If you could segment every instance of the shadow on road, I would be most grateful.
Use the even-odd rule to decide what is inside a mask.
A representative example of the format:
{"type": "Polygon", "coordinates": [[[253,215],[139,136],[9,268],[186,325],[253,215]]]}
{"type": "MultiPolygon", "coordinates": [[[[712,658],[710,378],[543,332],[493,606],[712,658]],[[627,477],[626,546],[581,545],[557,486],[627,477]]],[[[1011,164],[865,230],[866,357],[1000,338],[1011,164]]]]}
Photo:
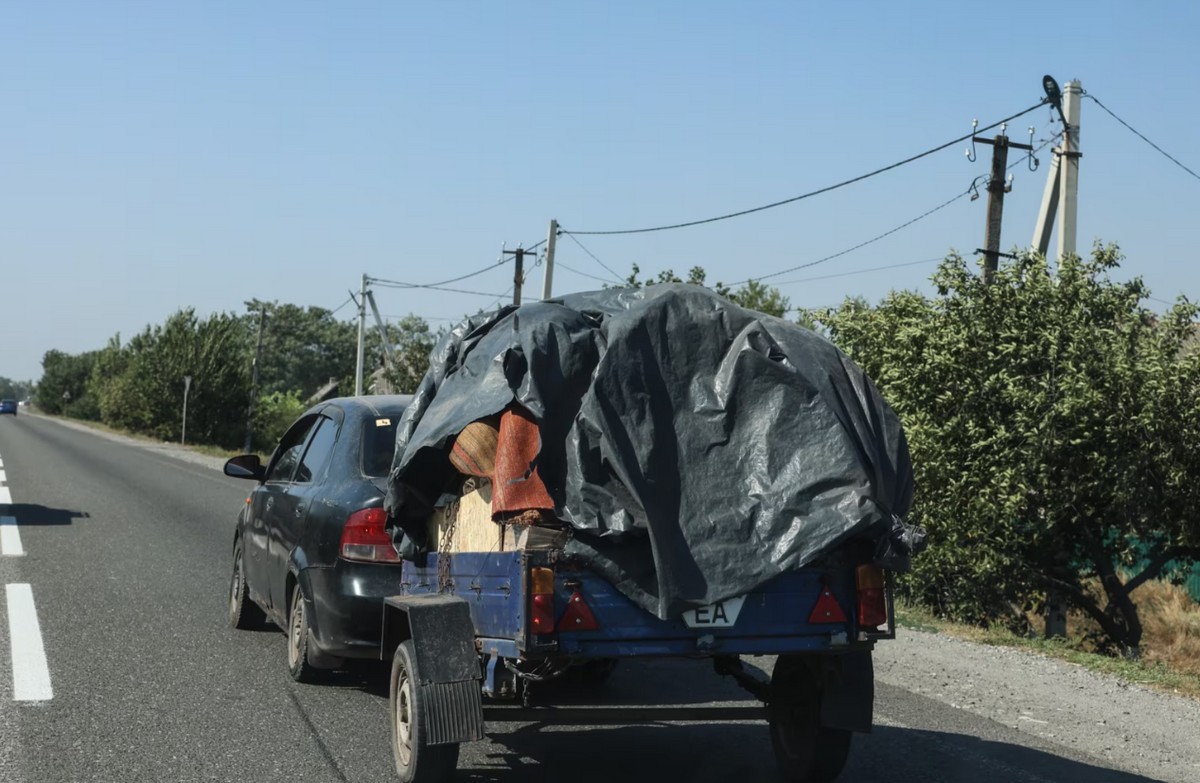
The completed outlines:
{"type": "Polygon", "coordinates": [[[19,526],[48,525],[69,525],[76,519],[85,519],[91,516],[86,512],[55,508],[34,504],[17,503],[15,504],[0,504],[0,515],[15,517],[19,526]]]}
{"type": "MultiPolygon", "coordinates": [[[[533,779],[635,783],[658,783],[664,780],[757,782],[779,780],[765,724],[656,725],[559,730],[527,725],[505,733],[492,727],[488,737],[501,752],[489,751],[485,768],[460,769],[455,780],[482,783],[514,783],[533,779]]],[[[1156,779],[1107,768],[1014,743],[984,740],[971,735],[877,726],[871,735],[857,735],[849,763],[838,780],[847,783],[898,783],[936,780],[948,783],[1074,782],[1103,783],[1152,783],[1156,779]]]]}

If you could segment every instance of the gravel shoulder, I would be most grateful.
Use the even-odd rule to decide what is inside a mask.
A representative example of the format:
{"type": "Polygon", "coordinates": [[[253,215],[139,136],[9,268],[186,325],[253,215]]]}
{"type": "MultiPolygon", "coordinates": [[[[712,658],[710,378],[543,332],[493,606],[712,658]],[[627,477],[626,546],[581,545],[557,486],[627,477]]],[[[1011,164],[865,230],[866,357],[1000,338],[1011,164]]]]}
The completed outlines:
{"type": "Polygon", "coordinates": [[[875,657],[876,679],[1044,740],[1099,759],[1115,767],[1160,780],[1192,783],[1200,779],[1200,702],[1186,697],[1157,692],[1072,664],[1018,649],[983,645],[938,634],[900,628],[895,640],[878,645],[875,657]]]}

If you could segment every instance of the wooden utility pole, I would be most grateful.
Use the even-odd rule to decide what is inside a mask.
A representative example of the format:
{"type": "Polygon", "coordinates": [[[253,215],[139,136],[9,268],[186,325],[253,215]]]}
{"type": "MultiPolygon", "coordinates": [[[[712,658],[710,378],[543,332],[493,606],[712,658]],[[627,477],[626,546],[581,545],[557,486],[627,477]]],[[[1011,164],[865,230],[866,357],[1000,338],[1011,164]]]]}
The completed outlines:
{"type": "Polygon", "coordinates": [[[998,268],[998,260],[1001,255],[1008,255],[1000,252],[1000,243],[1004,194],[1011,190],[1011,183],[1006,181],[1007,159],[1009,147],[1032,151],[1032,145],[1011,142],[1004,133],[1006,126],[1001,124],[1001,133],[992,139],[973,139],[978,142],[993,145],[993,154],[991,172],[987,189],[989,194],[988,203],[984,253],[985,257],[984,282],[990,285],[998,268]]]}
{"type": "Polygon", "coordinates": [[[513,305],[518,307],[521,303],[522,286],[524,281],[524,259],[526,251],[522,247],[518,247],[515,251],[502,251],[506,255],[513,255],[515,258],[514,279],[513,296],[513,305]]]}
{"type": "Polygon", "coordinates": [[[362,396],[363,390],[364,354],[368,276],[364,273],[361,279],[361,285],[359,295],[357,299],[358,311],[357,349],[356,358],[355,385],[355,396],[362,396]]]}

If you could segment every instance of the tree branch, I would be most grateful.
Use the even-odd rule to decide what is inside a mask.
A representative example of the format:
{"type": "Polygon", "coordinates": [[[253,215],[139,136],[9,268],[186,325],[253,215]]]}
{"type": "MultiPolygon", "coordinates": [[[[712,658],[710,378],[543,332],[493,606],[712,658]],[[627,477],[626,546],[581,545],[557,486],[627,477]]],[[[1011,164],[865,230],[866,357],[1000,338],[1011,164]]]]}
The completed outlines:
{"type": "Polygon", "coordinates": [[[1170,561],[1186,555],[1196,559],[1200,560],[1200,550],[1192,547],[1176,546],[1163,551],[1149,562],[1143,570],[1125,583],[1127,593],[1131,593],[1145,582],[1160,575],[1162,568],[1170,561]]]}

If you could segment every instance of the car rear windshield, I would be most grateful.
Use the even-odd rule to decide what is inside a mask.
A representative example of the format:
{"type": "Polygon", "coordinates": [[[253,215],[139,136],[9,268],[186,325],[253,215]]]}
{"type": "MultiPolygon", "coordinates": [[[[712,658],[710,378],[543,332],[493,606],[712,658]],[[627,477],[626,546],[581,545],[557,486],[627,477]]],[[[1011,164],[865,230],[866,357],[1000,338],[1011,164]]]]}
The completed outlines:
{"type": "Polygon", "coordinates": [[[386,477],[390,471],[396,442],[396,429],[399,419],[400,418],[372,418],[365,421],[363,427],[363,452],[362,457],[363,473],[370,477],[386,477]]]}

